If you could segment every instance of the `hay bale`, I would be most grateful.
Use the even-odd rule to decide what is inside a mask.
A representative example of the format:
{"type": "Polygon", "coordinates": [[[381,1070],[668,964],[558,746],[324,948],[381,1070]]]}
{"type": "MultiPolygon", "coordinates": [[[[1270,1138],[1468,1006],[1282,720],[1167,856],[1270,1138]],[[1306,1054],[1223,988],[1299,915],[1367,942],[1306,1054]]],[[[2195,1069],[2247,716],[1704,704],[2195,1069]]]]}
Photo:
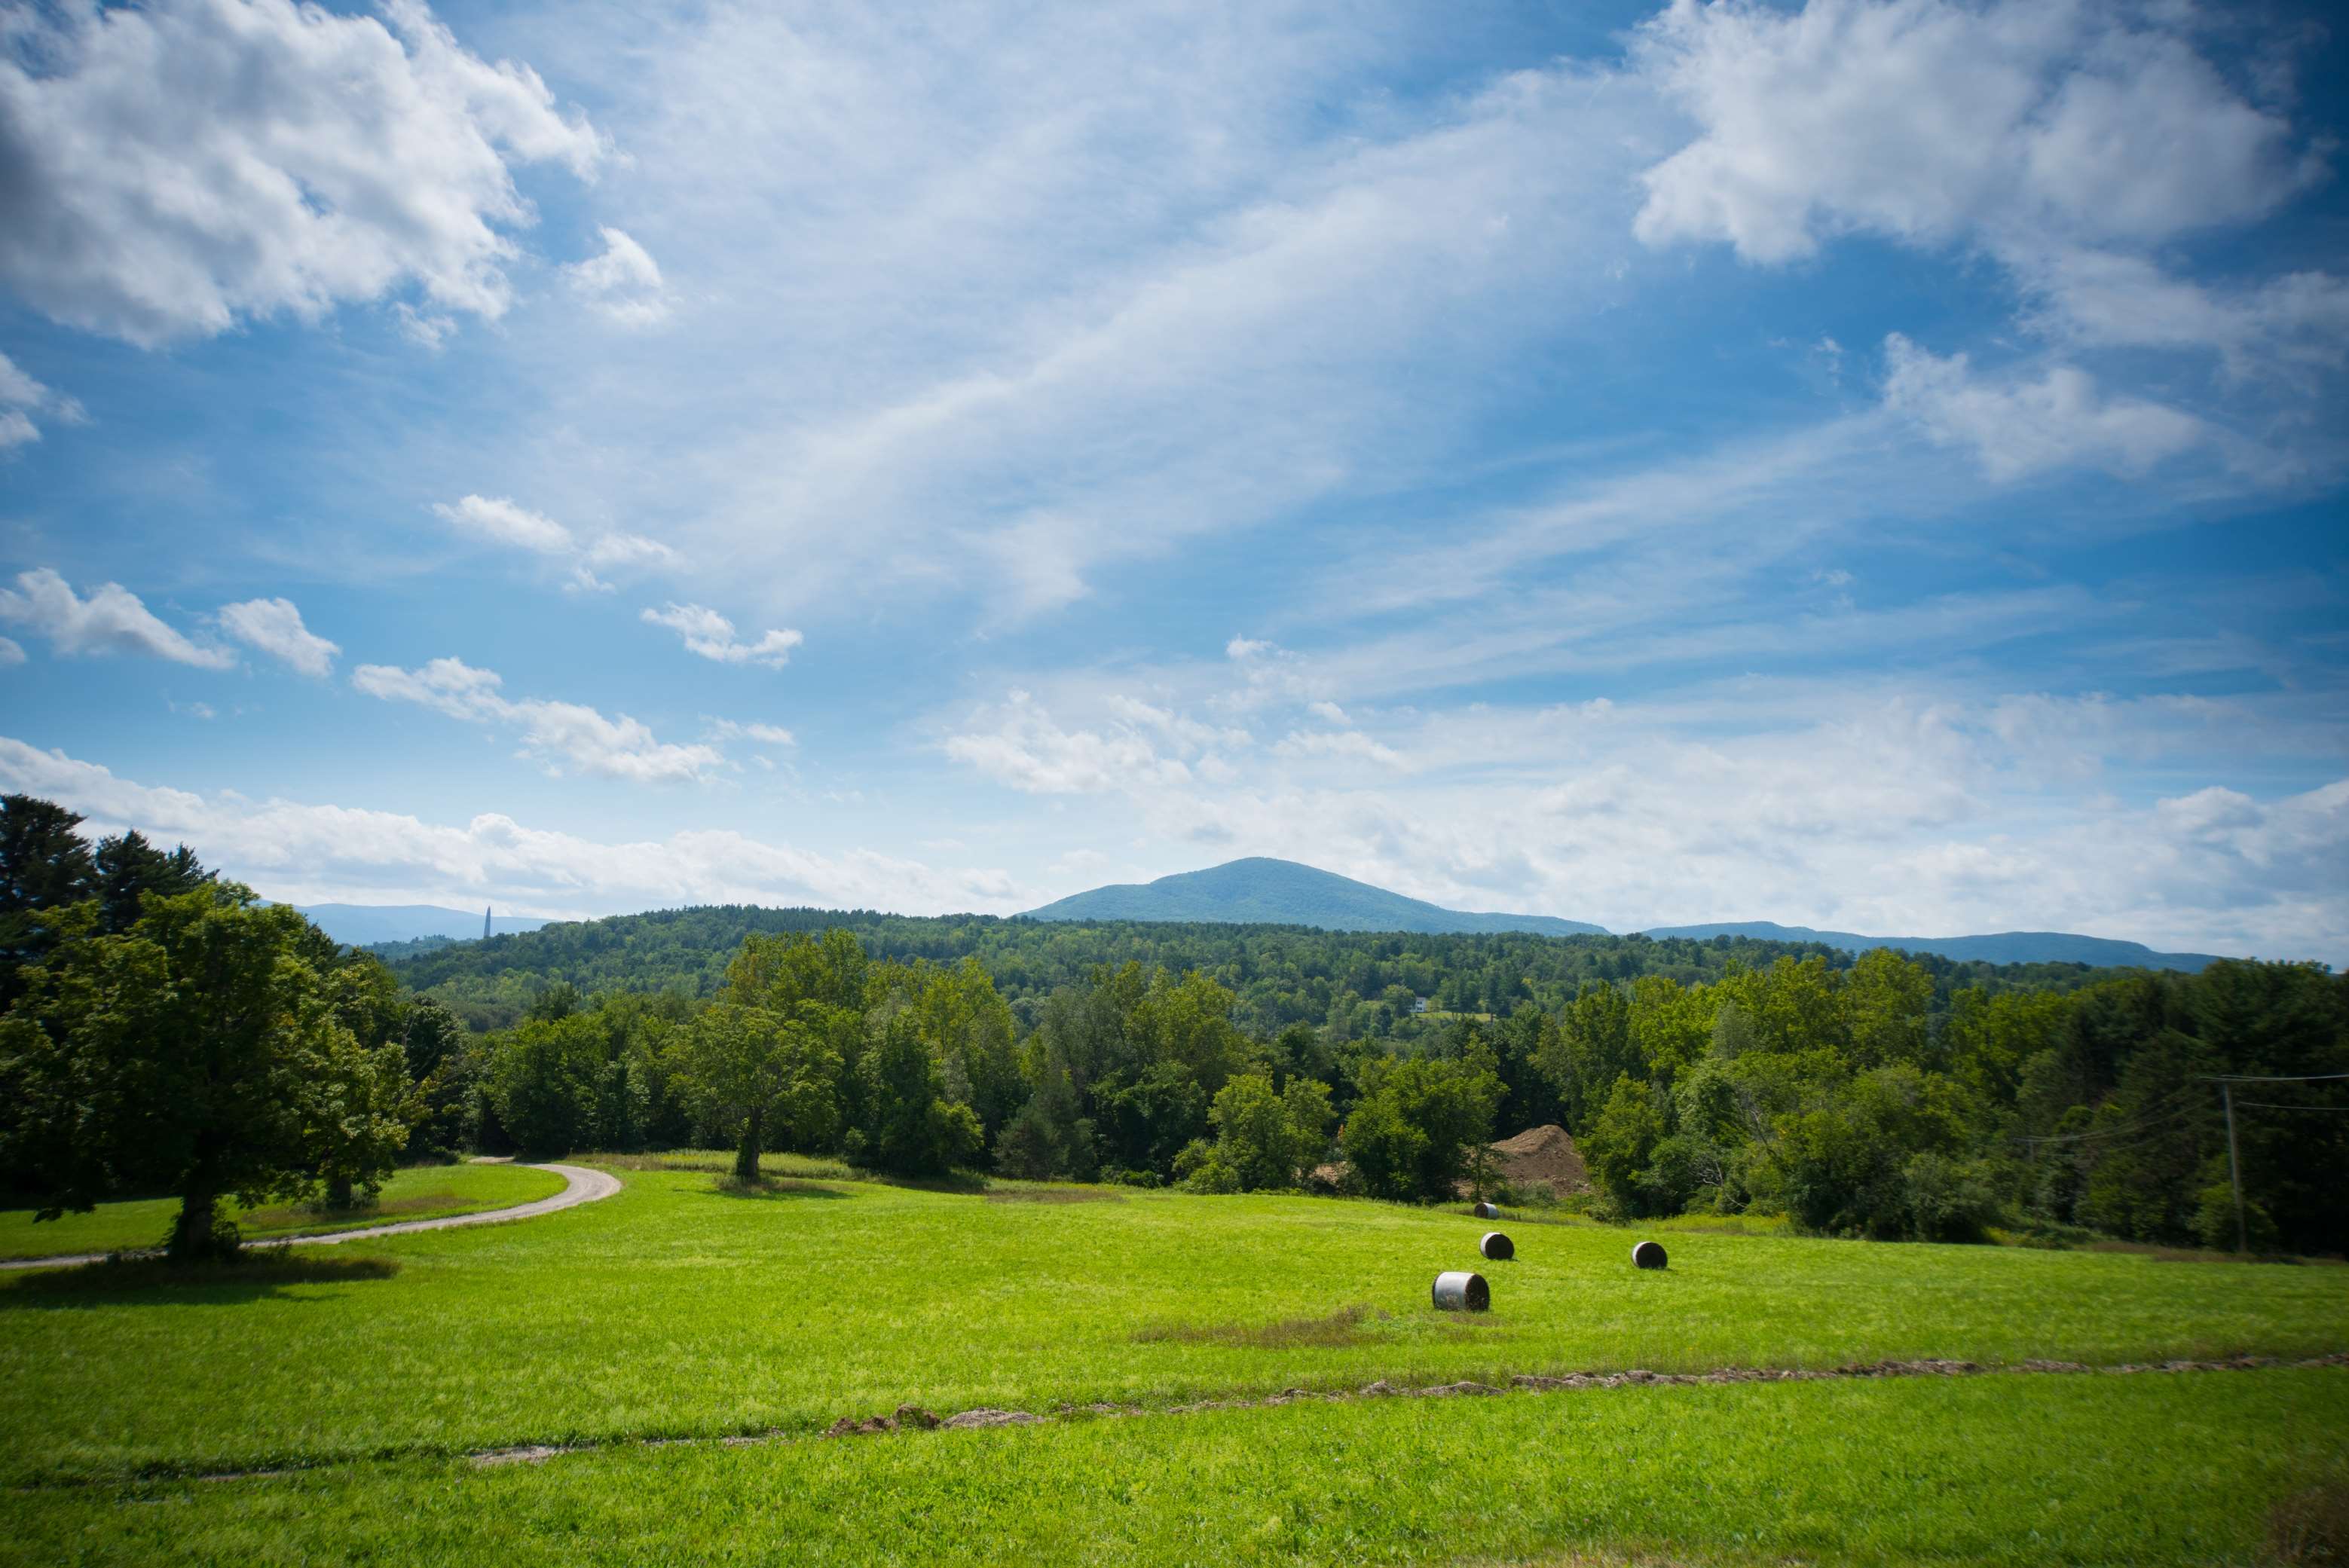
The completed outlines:
{"type": "Polygon", "coordinates": [[[1500,1212],[1496,1205],[1489,1202],[1478,1202],[1473,1208],[1474,1216],[1482,1219],[1496,1219],[1500,1217],[1500,1212]]]}
{"type": "Polygon", "coordinates": [[[1450,1271],[1437,1274],[1432,1288],[1433,1303],[1437,1309],[1479,1312],[1489,1310],[1490,1295],[1488,1284],[1480,1274],[1459,1271],[1450,1271]]]}
{"type": "Polygon", "coordinates": [[[1480,1253],[1485,1259],[1495,1261],[1507,1261],[1514,1258],[1514,1244],[1510,1237],[1500,1232],[1485,1233],[1480,1243],[1480,1253]]]}
{"type": "Polygon", "coordinates": [[[1661,1270],[1667,1267],[1668,1260],[1665,1249],[1655,1241],[1641,1241],[1634,1244],[1631,1254],[1635,1266],[1643,1269],[1661,1270]]]}

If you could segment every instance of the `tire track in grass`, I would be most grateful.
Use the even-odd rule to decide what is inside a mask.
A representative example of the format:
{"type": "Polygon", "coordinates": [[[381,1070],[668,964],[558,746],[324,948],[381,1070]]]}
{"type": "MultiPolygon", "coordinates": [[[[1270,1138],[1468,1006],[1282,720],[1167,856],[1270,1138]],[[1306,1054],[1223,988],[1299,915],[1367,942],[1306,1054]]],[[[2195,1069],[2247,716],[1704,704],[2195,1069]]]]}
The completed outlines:
{"type": "MultiPolygon", "coordinates": [[[[1341,1403],[1382,1398],[1450,1398],[1552,1393],[1622,1387],[1795,1382],[1935,1377],[2178,1374],[2349,1367],[2349,1351],[2296,1362],[2251,1355],[2220,1360],[2177,1360],[2106,1365],[2038,1359],[2003,1366],[1937,1359],[1886,1360],[1826,1369],[1731,1367],[1699,1373],[1660,1373],[1640,1369],[1611,1373],[1513,1376],[1506,1386],[1467,1381],[1413,1387],[1394,1385],[1382,1379],[1352,1390],[1314,1390],[1299,1387],[1258,1398],[1211,1399],[1163,1408],[1107,1403],[1055,1406],[1044,1413],[982,1407],[943,1417],[919,1406],[902,1404],[891,1414],[863,1418],[843,1416],[823,1433],[802,1439],[782,1431],[710,1438],[618,1439],[564,1445],[532,1444],[471,1452],[464,1457],[478,1467],[541,1462],[565,1454],[623,1447],[729,1446],[890,1435],[914,1430],[963,1430],[1070,1420],[1267,1408],[1304,1402],[1341,1403]]],[[[223,1480],[276,1472],[243,1472],[205,1477],[223,1480]]]]}

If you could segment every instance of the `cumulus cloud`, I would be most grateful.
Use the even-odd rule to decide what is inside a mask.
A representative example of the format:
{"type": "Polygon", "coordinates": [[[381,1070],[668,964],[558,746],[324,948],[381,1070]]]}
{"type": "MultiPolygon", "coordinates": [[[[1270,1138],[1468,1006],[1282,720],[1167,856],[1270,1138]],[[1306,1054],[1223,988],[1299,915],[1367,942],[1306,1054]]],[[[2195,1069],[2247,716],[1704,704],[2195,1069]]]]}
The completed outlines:
{"type": "Polygon", "coordinates": [[[64,423],[76,424],[87,421],[87,413],[76,399],[57,393],[17,366],[7,356],[0,353],[0,451],[41,439],[40,430],[31,416],[44,413],[64,423]]]}
{"type": "Polygon", "coordinates": [[[290,0],[167,0],[137,7],[19,7],[7,25],[13,47],[0,60],[0,166],[7,169],[10,222],[0,229],[0,282],[52,318],[145,346],[226,331],[238,321],[287,313],[314,319],[342,302],[373,300],[412,287],[438,312],[498,317],[511,302],[512,232],[534,220],[512,180],[513,164],[551,161],[589,178],[606,150],[585,118],[563,113],[528,65],[487,62],[463,47],[419,0],[388,0],[380,15],[347,15],[290,0]]]}
{"type": "Polygon", "coordinates": [[[285,902],[441,903],[472,907],[492,899],[502,908],[560,918],[688,904],[729,903],[883,908],[917,913],[1008,913],[1040,901],[999,870],[949,870],[865,851],[823,854],[730,831],[681,831],[658,840],[609,841],[531,826],[503,814],[482,814],[461,823],[432,823],[409,815],[272,799],[263,801],[135,783],[93,763],[0,737],[0,786],[55,799],[86,814],[96,831],[134,827],[166,841],[182,840],[200,846],[206,862],[285,902]]]}
{"type": "Polygon", "coordinates": [[[19,573],[15,591],[0,589],[0,620],[26,627],[47,639],[56,652],[67,655],[141,655],[205,668],[224,669],[235,664],[235,655],[226,649],[196,644],[150,614],[138,596],[116,583],[102,583],[84,599],[54,569],[41,568],[19,573]]]}
{"type": "Polygon", "coordinates": [[[1647,171],[1637,232],[1643,240],[1724,239],[1755,262],[1783,262],[1815,253],[1823,236],[1854,230],[1934,244],[1982,233],[2005,245],[2057,235],[2076,242],[2147,242],[2263,215],[2321,175],[2283,119],[2245,101],[2179,33],[2134,21],[2118,8],[2026,0],[1963,6],[1950,0],[1813,0],[1796,12],[1744,0],[1677,0],[1639,31],[1636,57],[1642,68],[1701,128],[1697,139],[1647,171]]]}
{"type": "Polygon", "coordinates": [[[1744,0],[1677,0],[1637,33],[1637,67],[1696,123],[1695,139],[1647,170],[1635,231],[1644,242],[1725,241],[1750,261],[1774,264],[1809,256],[1834,236],[1864,232],[1921,247],[1973,246],[2003,262],[2033,302],[2033,324],[2081,343],[2215,350],[2238,375],[2295,359],[2337,363],[2349,338],[2349,282],[2315,271],[2223,289],[2168,273],[2155,249],[2193,234],[2259,220],[2325,178],[2329,144],[2302,138],[2278,109],[2251,100],[2198,50],[2193,10],[2030,0],[1814,0],[1794,11],[1744,0]]]}
{"type": "Polygon", "coordinates": [[[331,673],[333,658],[341,651],[337,644],[315,634],[305,626],[298,608],[289,600],[282,597],[254,600],[224,605],[217,614],[222,629],[234,638],[276,658],[303,675],[324,678],[331,673]]]}
{"type": "Polygon", "coordinates": [[[673,568],[683,565],[683,558],[668,545],[638,534],[608,531],[584,546],[570,529],[554,519],[506,499],[468,494],[453,504],[435,503],[432,511],[461,532],[569,564],[567,586],[581,590],[609,593],[613,586],[595,575],[595,567],[657,566],[673,568]]]}
{"type": "Polygon", "coordinates": [[[2100,394],[2093,377],[2075,366],[2056,365],[2036,378],[1994,380],[1973,372],[1964,353],[1940,358],[1896,333],[1887,338],[1886,406],[1916,422],[1937,443],[1971,448],[1992,480],[2010,480],[2059,466],[2085,463],[2132,475],[2211,440],[2212,432],[2202,419],[2150,401],[2100,394]]]}
{"type": "Polygon", "coordinates": [[[607,318],[625,327],[644,327],[657,324],[668,315],[671,304],[664,291],[660,270],[652,256],[625,231],[605,226],[599,231],[605,245],[601,253],[565,266],[563,271],[574,294],[607,318]]]}
{"type": "Polygon", "coordinates": [[[645,624],[661,626],[678,633],[688,651],[711,660],[727,664],[754,663],[779,669],[788,663],[792,651],[805,640],[797,629],[769,629],[755,643],[739,641],[732,621],[703,604],[672,603],[641,611],[640,618],[645,624]]]}
{"type": "Polygon", "coordinates": [[[22,646],[11,639],[0,636],[0,667],[9,667],[24,664],[26,660],[26,655],[22,646]]]}
{"type": "Polygon", "coordinates": [[[611,718],[590,706],[542,699],[511,700],[502,695],[502,679],[493,672],[471,666],[454,657],[440,657],[416,670],[377,665],[360,665],[350,677],[356,690],[388,700],[414,703],[466,721],[505,727],[517,733],[521,755],[536,758],[558,775],[565,765],[586,774],[639,783],[696,782],[726,763],[723,753],[712,745],[662,743],[645,724],[625,715],[611,718]]]}

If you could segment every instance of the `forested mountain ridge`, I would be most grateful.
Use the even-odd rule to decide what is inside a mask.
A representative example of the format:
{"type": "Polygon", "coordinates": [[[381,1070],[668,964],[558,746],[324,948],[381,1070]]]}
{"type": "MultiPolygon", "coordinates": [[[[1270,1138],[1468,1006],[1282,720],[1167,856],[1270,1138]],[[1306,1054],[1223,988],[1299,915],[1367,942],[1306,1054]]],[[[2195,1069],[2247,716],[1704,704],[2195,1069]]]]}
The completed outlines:
{"type": "Polygon", "coordinates": [[[1557,935],[1607,933],[1599,925],[1547,915],[1454,911],[1297,862],[1253,856],[1196,872],[1173,874],[1147,883],[1104,885],[1026,912],[1030,918],[1049,921],[1155,921],[1290,924],[1340,931],[1433,933],[1530,932],[1557,935]]]}
{"type": "MultiPolygon", "coordinates": [[[[1056,922],[972,915],[916,917],[863,911],[711,905],[550,925],[533,934],[379,953],[405,985],[450,1005],[475,1029],[502,1028],[523,1016],[551,987],[566,985],[584,994],[676,992],[698,999],[716,994],[730,957],[746,936],[851,931],[878,960],[952,964],[976,956],[1015,1009],[1032,1009],[1055,989],[1085,982],[1096,966],[1129,963],[1206,975],[1236,994],[1235,1022],[1260,1034],[1304,1022],[1347,1037],[1411,1038],[1453,1014],[1507,1014],[1523,1001],[1558,1009],[1587,983],[1664,975],[1687,985],[1715,979],[1733,967],[1764,967],[1782,955],[1823,957],[1832,967],[1848,967],[1853,955],[1824,945],[1735,938],[1654,941],[1643,935],[1331,932],[1285,924],[1152,921],[1056,922]]],[[[1936,1000],[1962,986],[2070,990],[2098,977],[2084,965],[1962,964],[1928,955],[1918,961],[1935,975],[1936,1000]]]]}
{"type": "Polygon", "coordinates": [[[1645,934],[1657,939],[1685,938],[1702,941],[1723,935],[1768,941],[1820,944],[1855,954],[1880,947],[1992,964],[2075,963],[2103,967],[2137,967],[2195,973],[2220,960],[2219,955],[2191,953],[2162,953],[2135,942],[2055,932],[2017,932],[1949,937],[1873,936],[1764,922],[1743,922],[1651,928],[1645,934]]]}

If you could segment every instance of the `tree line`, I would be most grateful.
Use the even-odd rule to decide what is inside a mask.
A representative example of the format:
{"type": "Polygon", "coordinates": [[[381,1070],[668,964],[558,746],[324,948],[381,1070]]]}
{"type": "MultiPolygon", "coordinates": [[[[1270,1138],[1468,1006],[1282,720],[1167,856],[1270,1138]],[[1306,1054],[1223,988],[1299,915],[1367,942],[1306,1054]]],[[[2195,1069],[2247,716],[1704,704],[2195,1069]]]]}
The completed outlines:
{"type": "MultiPolygon", "coordinates": [[[[2213,1073],[2284,1077],[2349,1071],[2349,987],[2320,966],[2222,962],[2199,974],[1993,970],[1880,950],[1858,956],[1627,939],[1340,935],[1284,928],[1138,927],[724,910],[557,928],[385,964],[133,834],[88,846],[69,812],[17,796],[0,804],[0,1177],[51,1213],[134,1191],[180,1193],[175,1253],[233,1247],[219,1218],[224,1196],[350,1202],[399,1161],[449,1153],[730,1147],[744,1179],[771,1150],[826,1155],[907,1178],[968,1171],[1227,1191],[1320,1186],[1395,1200],[1444,1200],[1479,1181],[1492,1138],[1555,1121],[1578,1139],[1603,1213],[1779,1212],[1815,1233],[1963,1241],[1999,1225],[2064,1236],[2225,1243],[2234,1223],[2213,1073]],[[468,1029],[450,988],[485,980],[515,987],[515,1013],[490,1030],[468,1029]],[[1342,998],[1383,979],[1382,1014],[1284,1016],[1294,998],[1342,998]],[[583,988],[571,975],[669,982],[583,988]],[[1414,1012],[1411,997],[1494,1003],[1414,1012]],[[730,939],[718,953],[693,951],[694,934],[730,939]],[[517,968],[533,953],[549,958],[554,975],[517,968]]],[[[2349,1147],[2334,1088],[2278,1083],[2238,1112],[2252,1237],[2259,1246],[2336,1252],[2349,1245],[2337,1194],[2349,1147]]]]}
{"type": "MultiPolygon", "coordinates": [[[[731,956],[747,936],[849,930],[878,961],[949,965],[975,956],[1029,1031],[1053,991],[1084,983],[1096,969],[1133,964],[1206,976],[1234,993],[1233,1021],[1259,1037],[1304,1022],[1340,1038],[1419,1039],[1461,1014],[1506,1016],[1526,1002],[1557,1013],[1590,981],[1627,982],[1657,974],[1691,985],[1792,955],[1848,969],[1855,955],[1823,945],[1724,936],[1703,940],[1623,935],[1366,933],[1206,923],[1112,922],[1088,924],[971,915],[911,917],[866,912],[728,905],[652,912],[463,942],[432,939],[376,947],[409,986],[444,1001],[478,1032],[512,1026],[551,985],[568,985],[583,995],[675,992],[699,1000],[717,995],[731,956]]],[[[1920,954],[1915,959],[1932,977],[1937,1012],[1960,990],[2063,989],[2090,983],[2105,972],[2075,964],[1993,965],[1920,954]]]]}

